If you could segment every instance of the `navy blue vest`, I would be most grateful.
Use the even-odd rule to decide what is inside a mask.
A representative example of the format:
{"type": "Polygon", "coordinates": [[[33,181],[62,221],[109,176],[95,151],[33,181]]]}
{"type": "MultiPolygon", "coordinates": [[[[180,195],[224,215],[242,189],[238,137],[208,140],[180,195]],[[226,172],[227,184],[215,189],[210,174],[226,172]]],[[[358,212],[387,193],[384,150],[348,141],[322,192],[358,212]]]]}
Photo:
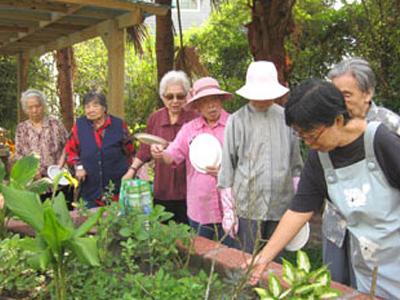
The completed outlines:
{"type": "Polygon", "coordinates": [[[115,188],[114,193],[118,193],[120,188],[121,178],[128,169],[128,159],[123,150],[123,123],[121,119],[111,116],[111,124],[105,130],[101,149],[97,146],[92,123],[85,117],[77,118],[77,132],[80,145],[80,160],[87,174],[86,178],[81,187],[81,194],[83,199],[93,205],[95,200],[100,198],[103,193],[104,189],[108,184],[110,180],[115,184],[115,188]]]}

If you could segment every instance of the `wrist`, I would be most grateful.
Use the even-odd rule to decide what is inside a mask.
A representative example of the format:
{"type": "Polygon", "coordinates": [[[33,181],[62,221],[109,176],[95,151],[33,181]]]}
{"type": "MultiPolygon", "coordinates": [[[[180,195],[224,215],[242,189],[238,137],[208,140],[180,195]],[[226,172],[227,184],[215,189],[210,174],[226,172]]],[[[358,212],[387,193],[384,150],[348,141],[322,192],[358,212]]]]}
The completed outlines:
{"type": "Polygon", "coordinates": [[[133,171],[135,174],[137,172],[138,168],[135,167],[131,165],[130,167],[129,165],[129,170],[133,171]]]}
{"type": "Polygon", "coordinates": [[[83,165],[76,165],[75,168],[76,171],[80,171],[85,169],[84,168],[83,165]]]}

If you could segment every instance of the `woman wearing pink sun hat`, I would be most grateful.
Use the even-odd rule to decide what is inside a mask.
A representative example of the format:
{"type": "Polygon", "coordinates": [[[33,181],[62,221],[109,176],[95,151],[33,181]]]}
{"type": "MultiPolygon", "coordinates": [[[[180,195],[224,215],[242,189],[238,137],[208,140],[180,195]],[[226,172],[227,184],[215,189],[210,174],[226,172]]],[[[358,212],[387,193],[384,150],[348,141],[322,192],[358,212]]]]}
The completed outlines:
{"type": "MultiPolygon", "coordinates": [[[[201,115],[183,126],[174,140],[165,150],[163,146],[157,145],[152,145],[151,150],[152,154],[155,159],[162,159],[166,164],[186,162],[187,186],[187,211],[190,225],[197,231],[199,235],[211,239],[216,239],[221,240],[224,234],[221,224],[223,212],[217,187],[217,177],[219,169],[219,161],[212,165],[207,165],[203,167],[196,164],[196,157],[192,156],[193,146],[201,137],[208,136],[209,144],[199,151],[208,152],[214,141],[221,152],[221,146],[223,143],[225,125],[229,115],[222,107],[222,101],[232,98],[232,94],[220,89],[218,81],[211,77],[205,77],[196,81],[193,85],[192,96],[186,104],[186,108],[195,110],[201,115]]],[[[223,242],[228,245],[232,244],[228,236],[223,242]]]]}
{"type": "Polygon", "coordinates": [[[302,166],[298,139],[290,128],[285,124],[284,109],[273,102],[288,93],[289,89],[283,86],[278,82],[276,69],[273,63],[268,61],[257,61],[250,64],[247,71],[246,84],[235,93],[249,100],[249,103],[231,115],[226,125],[221,167],[218,180],[218,186],[221,190],[221,196],[224,209],[224,214],[222,223],[224,230],[232,236],[237,236],[239,242],[237,247],[247,252],[252,253],[257,243],[257,236],[266,241],[275,228],[294,194],[294,184],[298,179],[302,166]]]}

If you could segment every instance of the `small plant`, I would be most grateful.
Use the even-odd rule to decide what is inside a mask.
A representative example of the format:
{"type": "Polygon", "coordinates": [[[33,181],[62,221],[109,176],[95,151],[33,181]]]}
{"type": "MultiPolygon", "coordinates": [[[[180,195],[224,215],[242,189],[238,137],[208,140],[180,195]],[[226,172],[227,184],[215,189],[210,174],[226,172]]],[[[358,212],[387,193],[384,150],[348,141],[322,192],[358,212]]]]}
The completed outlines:
{"type": "Polygon", "coordinates": [[[306,253],[302,251],[297,251],[297,267],[283,258],[283,280],[288,284],[288,288],[284,290],[278,277],[271,272],[268,277],[268,286],[266,289],[262,288],[255,288],[255,289],[261,300],[293,299],[334,299],[340,296],[341,292],[330,287],[331,281],[331,277],[329,271],[325,265],[311,272],[311,265],[308,257],[306,253]]]}

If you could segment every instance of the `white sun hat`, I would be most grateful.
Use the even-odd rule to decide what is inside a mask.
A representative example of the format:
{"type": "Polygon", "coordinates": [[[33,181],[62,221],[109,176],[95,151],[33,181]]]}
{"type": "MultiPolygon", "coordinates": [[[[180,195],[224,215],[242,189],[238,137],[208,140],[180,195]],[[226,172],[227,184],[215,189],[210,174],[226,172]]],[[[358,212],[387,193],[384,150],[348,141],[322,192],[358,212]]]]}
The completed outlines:
{"type": "Polygon", "coordinates": [[[294,238],[286,245],[285,249],[289,251],[297,251],[304,247],[307,242],[308,242],[310,235],[310,226],[308,221],[300,230],[294,238]]]}
{"type": "Polygon", "coordinates": [[[273,100],[279,98],[287,93],[288,93],[289,89],[280,84],[278,80],[278,75],[275,66],[272,62],[266,61],[257,61],[251,63],[248,68],[246,76],[246,81],[245,85],[236,91],[237,94],[249,100],[256,100],[260,101],[267,100],[273,100]]]}
{"type": "Polygon", "coordinates": [[[222,157],[222,148],[220,143],[216,137],[210,134],[206,133],[201,133],[193,139],[191,143],[189,149],[189,158],[192,165],[198,172],[202,173],[206,173],[206,168],[209,166],[213,166],[215,167],[220,165],[222,157]]]}

